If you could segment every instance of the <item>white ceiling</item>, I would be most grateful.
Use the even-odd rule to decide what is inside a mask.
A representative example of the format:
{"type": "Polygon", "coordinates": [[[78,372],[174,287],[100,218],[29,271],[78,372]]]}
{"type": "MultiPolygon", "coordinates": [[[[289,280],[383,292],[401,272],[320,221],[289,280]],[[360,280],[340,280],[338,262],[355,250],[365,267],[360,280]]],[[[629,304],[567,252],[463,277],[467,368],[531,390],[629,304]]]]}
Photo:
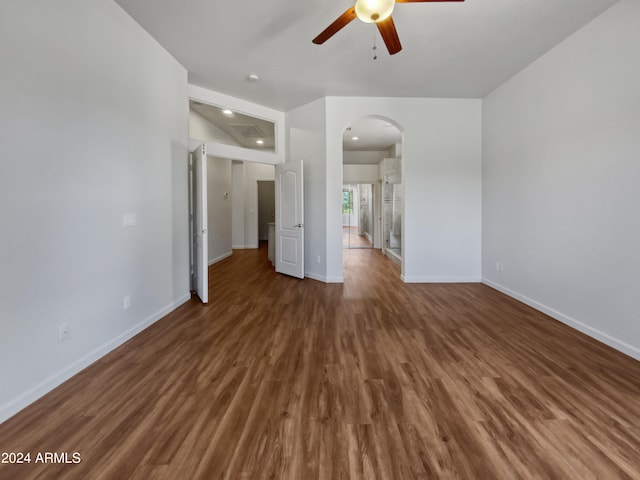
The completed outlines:
{"type": "Polygon", "coordinates": [[[397,3],[392,14],[404,49],[399,53],[390,57],[378,37],[378,60],[372,60],[373,26],[355,20],[320,47],[310,41],[330,23],[353,4],[352,0],[305,1],[301,0],[152,0],[115,0],[188,70],[191,83],[280,110],[286,111],[324,96],[399,96],[481,98],[613,4],[617,0],[468,0],[458,3],[397,3]],[[247,76],[253,73],[259,75],[260,82],[248,82],[247,76]]]}

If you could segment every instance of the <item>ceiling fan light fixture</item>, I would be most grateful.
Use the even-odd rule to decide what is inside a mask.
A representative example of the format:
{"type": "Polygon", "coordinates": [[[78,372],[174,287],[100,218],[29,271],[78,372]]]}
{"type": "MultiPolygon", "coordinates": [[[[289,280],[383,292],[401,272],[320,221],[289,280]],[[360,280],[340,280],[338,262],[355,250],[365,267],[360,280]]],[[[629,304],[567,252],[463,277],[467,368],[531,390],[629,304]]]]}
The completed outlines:
{"type": "Polygon", "coordinates": [[[355,6],[355,11],[358,18],[365,23],[378,23],[383,21],[390,17],[394,8],[395,0],[357,0],[355,6]]]}

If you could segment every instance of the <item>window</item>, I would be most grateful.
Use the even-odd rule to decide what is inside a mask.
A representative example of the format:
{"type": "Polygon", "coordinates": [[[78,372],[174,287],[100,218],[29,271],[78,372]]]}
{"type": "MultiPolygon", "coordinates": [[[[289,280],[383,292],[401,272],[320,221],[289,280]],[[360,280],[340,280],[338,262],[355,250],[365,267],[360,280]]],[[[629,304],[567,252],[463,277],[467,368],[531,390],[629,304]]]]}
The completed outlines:
{"type": "Polygon", "coordinates": [[[353,191],[351,190],[343,190],[343,201],[342,208],[343,214],[353,214],[353,191]]]}

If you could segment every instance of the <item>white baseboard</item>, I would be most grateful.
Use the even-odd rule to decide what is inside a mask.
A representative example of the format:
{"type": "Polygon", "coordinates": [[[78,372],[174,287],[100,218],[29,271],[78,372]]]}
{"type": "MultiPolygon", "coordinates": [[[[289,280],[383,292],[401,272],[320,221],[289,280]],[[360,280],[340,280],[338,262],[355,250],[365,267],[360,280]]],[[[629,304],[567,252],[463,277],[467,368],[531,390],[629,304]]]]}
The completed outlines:
{"type": "Polygon", "coordinates": [[[0,423],[5,421],[61,384],[127,341],[190,299],[192,295],[188,293],[145,319],[125,332],[77,360],[73,362],[65,368],[9,401],[0,407],[0,423]]]}
{"type": "Polygon", "coordinates": [[[495,289],[569,326],[611,347],[635,359],[640,361],[640,349],[622,341],[556,310],[526,296],[488,279],[483,278],[481,282],[495,289]]]}
{"type": "Polygon", "coordinates": [[[325,283],[344,283],[344,279],[342,276],[338,277],[329,277],[315,274],[307,272],[305,272],[305,277],[325,283]]]}
{"type": "Polygon", "coordinates": [[[401,275],[401,280],[405,283],[481,283],[482,279],[479,277],[429,277],[411,276],[401,275]]]}
{"type": "Polygon", "coordinates": [[[233,252],[231,251],[232,252],[228,252],[209,261],[208,266],[209,264],[209,266],[214,264],[231,256],[232,256],[233,252]]]}

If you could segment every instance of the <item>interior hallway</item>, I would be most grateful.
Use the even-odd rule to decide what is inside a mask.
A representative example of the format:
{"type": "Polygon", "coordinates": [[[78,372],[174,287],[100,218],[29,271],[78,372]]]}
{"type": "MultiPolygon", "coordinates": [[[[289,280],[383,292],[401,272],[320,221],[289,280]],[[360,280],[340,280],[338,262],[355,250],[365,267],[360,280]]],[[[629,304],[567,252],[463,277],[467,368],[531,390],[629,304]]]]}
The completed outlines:
{"type": "Polygon", "coordinates": [[[233,256],[210,267],[210,305],[201,305],[195,298],[0,426],[0,451],[28,452],[51,451],[80,452],[82,460],[78,465],[0,465],[0,478],[112,479],[241,478],[337,479],[464,478],[493,479],[536,478],[640,478],[640,363],[482,284],[402,284],[398,267],[375,250],[344,250],[345,284],[328,284],[275,274],[263,249],[235,251],[233,256]]]}

